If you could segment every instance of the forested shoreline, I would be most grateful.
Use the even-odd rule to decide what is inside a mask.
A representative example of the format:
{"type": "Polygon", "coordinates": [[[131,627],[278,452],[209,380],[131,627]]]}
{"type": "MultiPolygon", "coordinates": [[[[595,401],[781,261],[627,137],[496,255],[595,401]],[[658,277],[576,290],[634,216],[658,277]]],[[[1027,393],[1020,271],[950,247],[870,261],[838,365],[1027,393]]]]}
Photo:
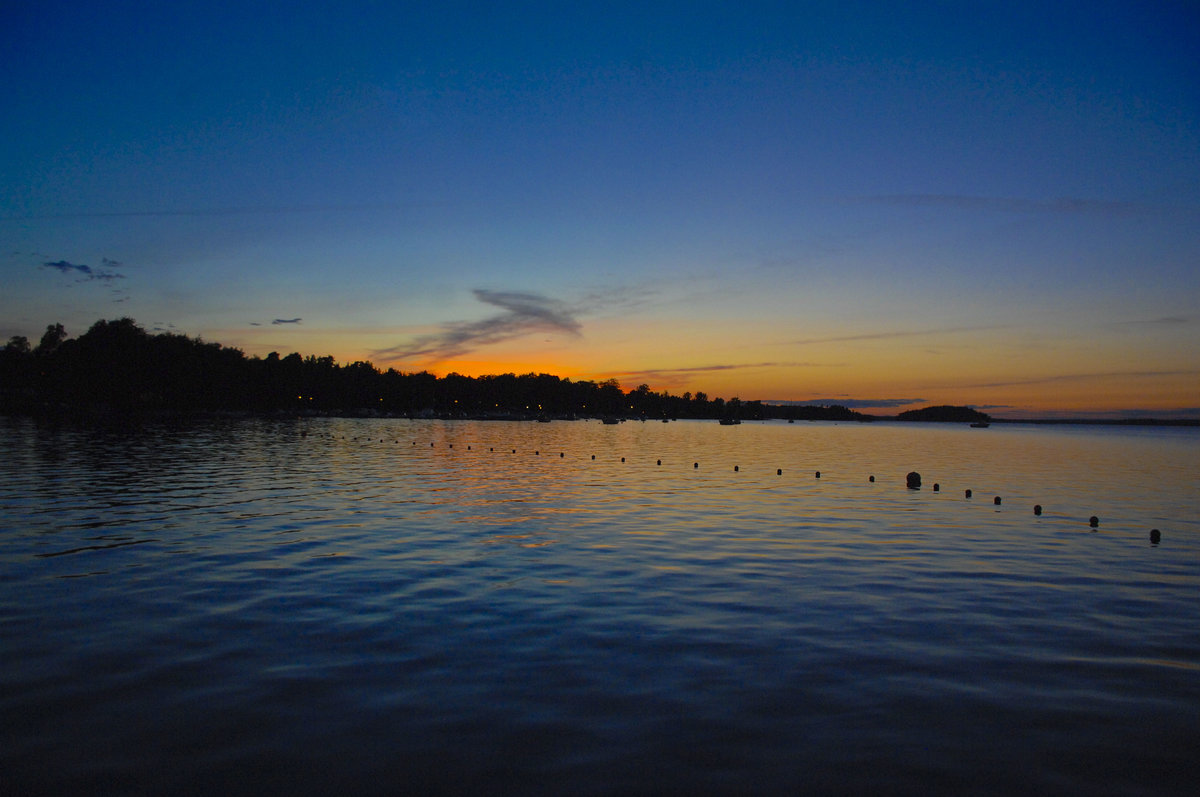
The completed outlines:
{"type": "Polygon", "coordinates": [[[269,353],[266,357],[246,356],[241,350],[175,333],[150,334],[130,318],[98,321],[80,337],[69,338],[61,324],[51,324],[36,347],[20,336],[10,339],[0,354],[0,409],[9,413],[34,414],[74,413],[131,415],[136,414],[244,413],[296,415],[365,415],[466,418],[519,418],[621,417],[654,419],[701,418],[828,420],[870,420],[869,416],[842,407],[780,406],[687,393],[680,396],[652,391],[644,384],[626,392],[617,381],[575,381],[548,374],[507,374],[473,377],[453,373],[439,377],[425,371],[411,373],[379,369],[368,361],[339,364],[331,356],[269,353]]]}

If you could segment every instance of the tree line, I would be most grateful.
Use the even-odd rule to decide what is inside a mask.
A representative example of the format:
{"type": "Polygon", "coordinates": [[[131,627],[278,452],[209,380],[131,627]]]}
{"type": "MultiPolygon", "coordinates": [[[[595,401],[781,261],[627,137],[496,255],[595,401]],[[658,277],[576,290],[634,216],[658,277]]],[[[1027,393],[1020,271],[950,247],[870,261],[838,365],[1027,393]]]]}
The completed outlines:
{"type": "Polygon", "coordinates": [[[332,356],[269,353],[266,357],[247,356],[239,349],[172,332],[150,334],[130,318],[97,321],[85,334],[70,339],[62,324],[51,324],[35,347],[23,335],[11,338],[0,353],[0,410],[31,414],[61,412],[147,413],[236,412],[283,414],[330,414],[496,418],[566,417],[691,418],[866,420],[865,416],[843,407],[784,407],[735,399],[710,398],[703,392],[675,394],[652,391],[646,383],[625,392],[617,380],[572,380],[548,374],[504,374],[473,377],[452,373],[440,378],[426,371],[407,373],[391,368],[382,371],[366,360],[339,365],[332,356]]]}

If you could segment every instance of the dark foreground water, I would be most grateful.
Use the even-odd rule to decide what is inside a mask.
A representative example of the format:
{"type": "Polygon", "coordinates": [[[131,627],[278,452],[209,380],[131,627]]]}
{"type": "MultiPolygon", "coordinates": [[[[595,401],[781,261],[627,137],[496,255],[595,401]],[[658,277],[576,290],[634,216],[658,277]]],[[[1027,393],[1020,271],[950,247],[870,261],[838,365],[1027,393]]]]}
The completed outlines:
{"type": "Polygon", "coordinates": [[[875,425],[555,422],[549,424],[372,420],[228,421],[114,432],[0,419],[0,793],[388,794],[891,793],[1194,794],[1190,767],[1200,749],[1200,439],[1196,430],[875,425]],[[905,489],[909,469],[923,473],[924,490],[905,489]]]}

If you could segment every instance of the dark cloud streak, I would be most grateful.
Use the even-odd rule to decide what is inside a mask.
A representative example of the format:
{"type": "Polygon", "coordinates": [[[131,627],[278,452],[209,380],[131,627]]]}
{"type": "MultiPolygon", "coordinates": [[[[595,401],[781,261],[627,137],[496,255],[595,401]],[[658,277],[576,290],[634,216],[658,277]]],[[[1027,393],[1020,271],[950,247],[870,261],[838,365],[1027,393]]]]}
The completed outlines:
{"type": "Polygon", "coordinates": [[[440,332],[419,337],[406,345],[400,345],[372,352],[373,358],[390,361],[421,358],[435,362],[462,356],[480,347],[506,341],[536,332],[558,332],[577,337],[581,335],[581,325],[575,316],[581,311],[561,301],[533,293],[474,289],[473,293],[480,302],[502,309],[501,313],[473,322],[457,322],[445,324],[440,332]]]}
{"type": "Polygon", "coordinates": [[[124,275],[115,270],[123,265],[120,262],[106,258],[102,258],[103,268],[95,269],[85,264],[75,264],[65,260],[41,262],[40,268],[56,270],[65,275],[76,274],[81,275],[77,281],[81,282],[92,281],[98,281],[110,283],[116,280],[125,279],[124,275]]]}

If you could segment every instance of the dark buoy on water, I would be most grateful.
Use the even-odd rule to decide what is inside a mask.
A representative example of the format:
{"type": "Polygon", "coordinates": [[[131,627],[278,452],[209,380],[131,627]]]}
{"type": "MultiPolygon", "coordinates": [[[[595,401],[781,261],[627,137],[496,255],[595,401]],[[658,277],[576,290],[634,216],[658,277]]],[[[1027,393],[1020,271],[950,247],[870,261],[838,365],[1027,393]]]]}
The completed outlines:
{"type": "Polygon", "coordinates": [[[875,477],[874,475],[870,475],[869,477],[869,481],[870,483],[874,483],[875,481],[875,477]]]}
{"type": "Polygon", "coordinates": [[[698,469],[698,462],[694,462],[693,467],[695,468],[693,469],[698,469]]]}
{"type": "Polygon", "coordinates": [[[657,465],[661,466],[662,462],[660,458],[656,463],[657,465]]]}
{"type": "Polygon", "coordinates": [[[933,488],[932,488],[934,492],[939,492],[940,490],[940,483],[934,483],[933,488]]]}
{"type": "Polygon", "coordinates": [[[1033,511],[1034,515],[1039,516],[1042,514],[1042,506],[1039,504],[1034,506],[1033,511]]]}
{"type": "Polygon", "coordinates": [[[816,479],[820,479],[821,477],[821,473],[820,471],[816,471],[815,473],[815,477],[816,479]]]}
{"type": "Polygon", "coordinates": [[[782,469],[777,469],[777,475],[782,475],[782,469]]]}
{"type": "Polygon", "coordinates": [[[969,499],[970,498],[971,498],[973,494],[971,489],[966,489],[965,492],[965,497],[969,499]]]}
{"type": "Polygon", "coordinates": [[[735,465],[733,469],[735,473],[739,471],[739,466],[735,465]]]}
{"type": "Polygon", "coordinates": [[[915,472],[909,472],[906,477],[906,482],[908,489],[920,489],[921,485],[921,477],[919,473],[914,471],[915,472]]]}
{"type": "Polygon", "coordinates": [[[623,464],[626,460],[625,459],[625,457],[621,457],[621,461],[623,464]]]}
{"type": "Polygon", "coordinates": [[[1093,528],[1097,528],[1099,524],[1099,520],[1098,517],[1093,515],[1089,519],[1089,526],[1093,528]]]}
{"type": "Polygon", "coordinates": [[[1000,496],[996,496],[994,499],[994,505],[1001,505],[1002,501],[1000,496]]]}
{"type": "Polygon", "coordinates": [[[1159,529],[1155,528],[1150,531],[1149,537],[1152,544],[1157,545],[1161,540],[1161,533],[1159,529]]]}
{"type": "Polygon", "coordinates": [[[595,455],[593,453],[591,456],[592,461],[593,460],[595,459],[595,455]]]}

